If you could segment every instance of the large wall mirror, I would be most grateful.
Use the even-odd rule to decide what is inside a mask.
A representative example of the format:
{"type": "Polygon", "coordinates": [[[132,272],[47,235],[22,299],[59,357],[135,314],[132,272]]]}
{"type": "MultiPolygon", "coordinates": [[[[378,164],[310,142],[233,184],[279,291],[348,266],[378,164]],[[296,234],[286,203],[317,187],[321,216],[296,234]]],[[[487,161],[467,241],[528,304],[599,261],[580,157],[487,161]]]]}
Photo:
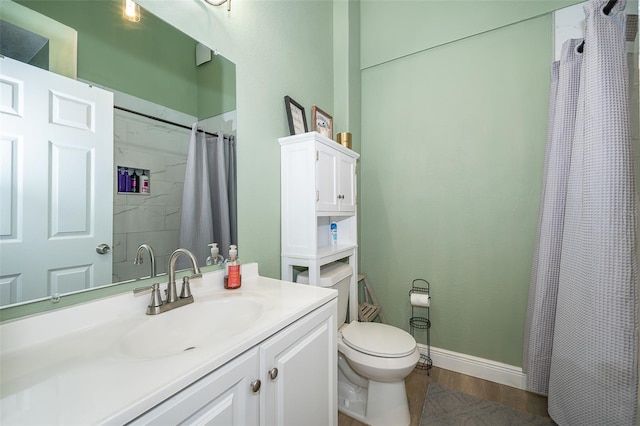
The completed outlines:
{"type": "MultiPolygon", "coordinates": [[[[12,39],[6,35],[18,30],[15,42],[2,43],[2,56],[30,63],[28,72],[18,71],[20,78],[42,80],[44,75],[74,77],[88,88],[112,93],[113,100],[105,112],[94,109],[113,123],[109,150],[87,153],[69,148],[64,136],[40,135],[47,140],[42,150],[29,145],[29,137],[20,138],[10,131],[9,120],[0,118],[2,204],[15,206],[0,210],[0,308],[92,289],[101,286],[149,277],[152,273],[148,250],[142,253],[144,264],[134,264],[138,249],[143,243],[153,247],[157,275],[165,273],[169,255],[184,242],[180,238],[185,182],[193,181],[186,172],[193,124],[197,122],[203,139],[207,144],[225,144],[225,151],[236,142],[236,84],[234,64],[143,9],[138,20],[127,20],[123,13],[124,0],[82,1],[5,1],[0,15],[3,40],[12,39]],[[76,259],[71,246],[74,235],[82,241],[104,229],[110,230],[103,240],[83,250],[108,267],[99,272],[92,260],[76,259]],[[43,252],[41,247],[17,249],[19,240],[25,240],[29,232],[50,240],[52,235],[63,244],[43,252]],[[18,169],[36,153],[45,161],[39,176],[23,177],[18,169]],[[83,224],[78,232],[75,223],[52,219],[51,202],[58,203],[58,210],[74,213],[83,224]],[[41,265],[44,258],[63,258],[62,266],[41,265]],[[30,216],[46,222],[42,230],[27,224],[30,216]],[[26,208],[28,199],[40,199],[42,208],[26,208]],[[101,165],[107,165],[97,178],[86,177],[101,165]],[[30,193],[37,180],[46,192],[30,193]],[[22,44],[33,50],[24,54],[16,44],[22,44]],[[36,265],[44,268],[40,275],[35,275],[36,265]],[[98,254],[101,242],[109,248],[98,254]],[[63,28],[62,33],[51,28],[57,25],[63,28]],[[107,206],[96,203],[106,199],[107,206]]],[[[85,108],[80,95],[58,95],[61,91],[49,90],[48,98],[30,103],[68,104],[84,118],[93,114],[93,106],[85,108]]],[[[229,210],[228,240],[235,245],[236,211],[233,205],[229,210]]],[[[4,106],[11,85],[11,78],[4,78],[2,93],[4,106]]],[[[226,196],[232,204],[236,200],[235,186],[228,186],[226,196]]],[[[232,166],[224,170],[227,175],[235,174],[235,156],[231,155],[232,166]]],[[[197,258],[204,265],[207,246],[197,258]]],[[[220,245],[220,253],[224,253],[226,242],[220,245]]],[[[101,117],[89,117],[97,124],[101,117]]],[[[47,120],[52,121],[52,114],[49,110],[47,120]]]]}

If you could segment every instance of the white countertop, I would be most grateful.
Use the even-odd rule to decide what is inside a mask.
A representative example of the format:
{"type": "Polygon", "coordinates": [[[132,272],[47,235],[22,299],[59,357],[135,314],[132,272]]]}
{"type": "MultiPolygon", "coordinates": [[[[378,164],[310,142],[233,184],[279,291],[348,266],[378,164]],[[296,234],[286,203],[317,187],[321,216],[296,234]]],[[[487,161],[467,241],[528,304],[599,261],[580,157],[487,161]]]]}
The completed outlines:
{"type": "Polygon", "coordinates": [[[242,268],[242,288],[227,291],[223,287],[223,271],[209,272],[200,279],[190,280],[195,303],[155,316],[144,315],[150,293],[137,294],[127,293],[22,319],[0,324],[0,342],[1,394],[0,421],[1,425],[54,424],[121,424],[126,423],[180,390],[254,346],[301,317],[337,297],[335,290],[296,284],[258,276],[258,264],[244,264],[242,268]],[[171,321],[181,309],[202,309],[207,300],[231,300],[225,298],[243,298],[260,302],[261,311],[240,327],[222,323],[209,324],[204,320],[184,325],[186,335],[191,327],[208,327],[219,330],[229,327],[235,331],[189,350],[157,357],[140,355],[133,356],[122,342],[132,333],[154,325],[153,321],[171,321]]]}

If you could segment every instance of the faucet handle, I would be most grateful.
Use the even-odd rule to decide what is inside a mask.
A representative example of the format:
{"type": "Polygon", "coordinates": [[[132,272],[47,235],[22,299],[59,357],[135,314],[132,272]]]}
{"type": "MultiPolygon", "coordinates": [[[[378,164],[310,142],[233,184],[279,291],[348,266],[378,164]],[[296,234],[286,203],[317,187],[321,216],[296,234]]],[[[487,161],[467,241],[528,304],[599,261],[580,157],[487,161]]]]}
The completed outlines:
{"type": "Polygon", "coordinates": [[[156,308],[162,305],[163,303],[162,297],[160,289],[160,283],[154,283],[153,285],[149,286],[140,287],[134,288],[133,293],[139,293],[147,290],[151,290],[151,299],[148,306],[150,308],[156,308]]]}
{"type": "Polygon", "coordinates": [[[182,287],[181,291],[180,298],[188,298],[192,296],[190,288],[189,276],[184,276],[183,278],[182,287]]]}
{"type": "Polygon", "coordinates": [[[159,283],[154,283],[152,286],[151,300],[149,306],[150,307],[158,307],[162,305],[163,303],[162,296],[159,283]]]}
{"type": "Polygon", "coordinates": [[[137,287],[133,289],[133,293],[135,294],[143,292],[148,290],[152,290],[153,288],[153,286],[145,286],[141,287],[137,287]]]}

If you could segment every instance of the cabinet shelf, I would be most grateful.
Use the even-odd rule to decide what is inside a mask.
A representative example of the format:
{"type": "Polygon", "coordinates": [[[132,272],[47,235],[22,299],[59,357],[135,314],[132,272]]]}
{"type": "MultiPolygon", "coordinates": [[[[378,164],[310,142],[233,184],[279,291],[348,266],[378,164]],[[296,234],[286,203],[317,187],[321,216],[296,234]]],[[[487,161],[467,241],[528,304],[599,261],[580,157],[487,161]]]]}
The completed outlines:
{"type": "Polygon", "coordinates": [[[303,255],[292,252],[293,253],[283,252],[281,256],[294,257],[304,259],[310,259],[321,258],[334,255],[336,254],[347,253],[358,246],[351,244],[345,244],[343,245],[320,247],[317,249],[316,253],[303,255]]]}
{"type": "Polygon", "coordinates": [[[320,247],[318,248],[317,257],[324,257],[334,255],[338,253],[344,253],[352,250],[358,246],[351,244],[339,244],[335,246],[320,247]]]}

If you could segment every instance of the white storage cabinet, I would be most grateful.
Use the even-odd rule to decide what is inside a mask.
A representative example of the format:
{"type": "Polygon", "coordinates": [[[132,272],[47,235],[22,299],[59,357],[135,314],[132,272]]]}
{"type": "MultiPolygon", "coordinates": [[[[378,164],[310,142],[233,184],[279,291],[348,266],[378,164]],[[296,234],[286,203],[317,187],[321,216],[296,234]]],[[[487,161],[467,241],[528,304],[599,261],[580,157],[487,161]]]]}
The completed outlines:
{"type": "MultiPolygon", "coordinates": [[[[309,132],[303,134],[280,138],[281,156],[281,280],[294,281],[293,270],[295,265],[309,268],[309,285],[318,285],[321,266],[347,257],[353,269],[350,300],[357,300],[356,286],[357,268],[357,161],[359,154],[316,132],[309,132]],[[337,222],[338,245],[331,245],[330,234],[330,222],[337,222]]],[[[350,305],[350,318],[357,318],[357,302],[350,305]]]]}
{"type": "Polygon", "coordinates": [[[337,425],[337,357],[336,334],[337,298],[313,311],[254,347],[176,394],[132,421],[132,425],[161,424],[191,424],[252,426],[257,425],[337,425]]]}

